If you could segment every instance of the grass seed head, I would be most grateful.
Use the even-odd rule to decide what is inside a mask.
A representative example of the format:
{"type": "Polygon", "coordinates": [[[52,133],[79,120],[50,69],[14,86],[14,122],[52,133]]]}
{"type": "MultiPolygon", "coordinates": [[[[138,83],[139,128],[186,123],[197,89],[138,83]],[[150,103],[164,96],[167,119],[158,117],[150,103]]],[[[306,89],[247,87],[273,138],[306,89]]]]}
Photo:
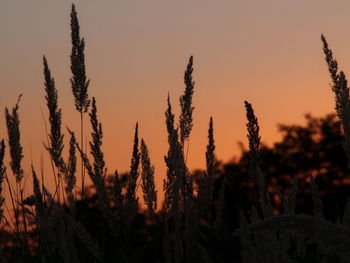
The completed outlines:
{"type": "Polygon", "coordinates": [[[22,95],[21,94],[18,98],[16,105],[12,109],[11,114],[7,107],[5,109],[5,115],[8,134],[8,139],[10,151],[11,160],[10,165],[14,175],[15,175],[17,183],[21,182],[24,175],[24,172],[21,165],[21,162],[24,157],[22,153],[23,150],[20,141],[20,129],[19,127],[20,121],[18,113],[19,105],[20,100],[22,95]]]}

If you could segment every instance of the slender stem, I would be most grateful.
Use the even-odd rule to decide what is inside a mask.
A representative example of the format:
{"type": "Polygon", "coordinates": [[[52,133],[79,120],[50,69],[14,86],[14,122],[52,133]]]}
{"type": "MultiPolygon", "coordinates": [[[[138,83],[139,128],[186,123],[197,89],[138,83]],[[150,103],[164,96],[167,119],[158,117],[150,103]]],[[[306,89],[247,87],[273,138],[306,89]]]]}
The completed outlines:
{"type": "MultiPolygon", "coordinates": [[[[81,164],[82,180],[82,189],[81,187],[82,194],[81,196],[83,201],[84,197],[84,185],[85,177],[84,164],[82,156],[81,158],[81,164]]],[[[84,152],[84,148],[83,135],[83,113],[81,110],[80,114],[81,120],[81,146],[82,148],[81,147],[82,152],[84,152]]]]}

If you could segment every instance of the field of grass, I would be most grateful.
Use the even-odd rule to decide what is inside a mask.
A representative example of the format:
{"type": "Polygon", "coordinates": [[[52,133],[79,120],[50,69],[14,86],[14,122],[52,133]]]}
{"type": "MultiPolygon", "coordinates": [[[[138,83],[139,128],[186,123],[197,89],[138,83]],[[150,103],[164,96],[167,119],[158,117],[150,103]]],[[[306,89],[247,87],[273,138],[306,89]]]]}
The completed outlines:
{"type": "MultiPolygon", "coordinates": [[[[8,134],[7,143],[2,139],[0,145],[0,262],[7,262],[166,262],[173,263],[196,262],[272,262],[350,262],[350,202],[346,202],[343,211],[336,215],[337,220],[328,220],[325,216],[327,212],[321,200],[322,194],[311,171],[307,171],[307,179],[312,197],[312,211],[308,213],[297,213],[298,177],[292,179],[292,187],[284,194],[279,195],[279,207],[274,198],[278,195],[270,191],[267,171],[263,169],[264,165],[258,119],[251,104],[245,100],[247,136],[250,148],[247,152],[249,170],[243,180],[253,201],[249,203],[244,197],[230,199],[237,189],[230,176],[218,173],[218,161],[215,156],[214,119],[209,118],[206,158],[206,169],[195,173],[190,171],[186,165],[193,121],[192,115],[194,110],[192,102],[195,86],[192,78],[193,66],[193,56],[189,58],[184,77],[185,88],[180,100],[181,113],[176,123],[169,95],[165,112],[165,123],[168,135],[168,151],[164,159],[167,169],[164,185],[164,202],[159,205],[154,179],[154,167],[150,159],[148,146],[144,139],[139,137],[138,128],[136,123],[130,169],[127,174],[107,174],[102,148],[103,140],[103,126],[99,120],[97,100],[89,97],[89,80],[85,73],[84,40],[80,35],[76,8],[72,4],[71,17],[71,86],[76,109],[80,116],[80,131],[65,130],[61,122],[62,114],[58,101],[58,95],[47,59],[43,56],[43,67],[47,108],[49,115],[47,122],[47,152],[50,156],[55,186],[55,192],[49,192],[37,172],[38,167],[31,166],[31,174],[33,182],[31,194],[26,196],[24,187],[25,173],[22,166],[23,152],[21,141],[20,119],[19,112],[21,95],[14,107],[5,109],[6,126],[8,134]],[[91,139],[87,145],[83,144],[84,133],[87,129],[83,124],[87,117],[91,126],[91,139]],[[141,202],[135,193],[141,188],[146,211],[140,209],[141,202]],[[9,192],[8,203],[12,206],[5,211],[4,188],[9,192]],[[8,166],[4,162],[5,154],[9,154],[10,162],[8,166]],[[70,136],[69,145],[64,145],[64,136],[70,136]],[[91,180],[92,186],[85,185],[87,177],[91,180]],[[82,185],[77,186],[77,177],[81,178],[82,185]],[[15,183],[11,185],[9,177],[15,178],[15,183]]],[[[343,151],[336,152],[350,163],[350,110],[349,91],[345,74],[340,70],[323,34],[321,40],[332,82],[336,105],[336,112],[340,122],[343,151]]]]}

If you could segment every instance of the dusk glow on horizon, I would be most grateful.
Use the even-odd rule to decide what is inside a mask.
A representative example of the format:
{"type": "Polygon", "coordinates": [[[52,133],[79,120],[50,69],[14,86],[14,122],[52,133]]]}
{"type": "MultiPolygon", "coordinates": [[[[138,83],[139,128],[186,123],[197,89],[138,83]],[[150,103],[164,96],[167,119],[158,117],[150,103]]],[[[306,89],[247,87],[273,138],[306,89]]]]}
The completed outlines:
{"type": "MultiPolygon", "coordinates": [[[[350,31],[348,27],[350,1],[342,0],[338,2],[314,0],[280,1],[276,0],[258,1],[230,0],[163,1],[159,0],[139,1],[101,1],[86,0],[75,1],[80,25],[80,33],[86,42],[85,54],[87,75],[90,80],[89,97],[96,97],[98,118],[102,122],[104,135],[102,147],[109,173],[113,173],[116,168],[121,173],[129,171],[135,124],[139,122],[139,135],[148,145],[151,161],[155,166],[157,191],[162,192],[166,169],[164,158],[168,150],[165,114],[168,92],[178,123],[179,111],[179,98],[184,90],[183,76],[190,56],[194,55],[194,123],[191,135],[187,164],[190,169],[204,168],[209,118],[213,117],[217,159],[227,162],[240,154],[239,141],[247,145],[244,100],[251,102],[260,123],[262,142],[271,145],[280,138],[276,124],[303,124],[305,113],[321,116],[334,111],[334,99],[320,39],[322,32],[326,37],[344,74],[350,73],[350,31]]],[[[42,57],[46,57],[56,84],[59,106],[62,110],[62,129],[65,134],[65,156],[68,149],[68,139],[67,126],[78,134],[80,117],[75,108],[71,87],[70,54],[71,50],[70,29],[70,17],[71,1],[15,1],[0,1],[0,138],[8,139],[3,108],[14,106],[19,94],[23,94],[19,109],[21,133],[21,141],[23,145],[25,175],[29,176],[31,162],[37,170],[50,171],[49,156],[43,145],[46,141],[45,123],[48,117],[45,96],[42,57]]],[[[86,140],[90,140],[90,129],[86,128],[86,140]]],[[[86,114],[85,127],[91,127],[86,114]]],[[[53,180],[50,175],[46,182],[53,180]]]]}

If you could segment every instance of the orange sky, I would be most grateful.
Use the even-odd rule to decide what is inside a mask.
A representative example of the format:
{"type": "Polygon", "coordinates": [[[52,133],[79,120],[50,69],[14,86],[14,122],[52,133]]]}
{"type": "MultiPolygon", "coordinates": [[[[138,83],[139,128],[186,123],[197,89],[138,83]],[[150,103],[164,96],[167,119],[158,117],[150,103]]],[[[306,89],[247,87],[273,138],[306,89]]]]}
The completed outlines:
{"type": "MultiPolygon", "coordinates": [[[[239,153],[238,140],[246,144],[244,99],[252,103],[260,122],[262,141],[269,144],[278,139],[276,123],[301,123],[306,112],[319,116],[334,110],[334,103],[321,45],[320,34],[325,34],[342,69],[347,73],[350,66],[350,45],[349,18],[350,4],[349,0],[340,0],[336,2],[319,0],[299,0],[291,1],[269,0],[262,1],[230,0],[214,1],[210,0],[172,1],[153,0],[141,1],[106,1],[84,0],[75,2],[77,9],[82,35],[86,40],[86,56],[87,74],[91,81],[89,94],[97,99],[98,115],[103,124],[105,138],[103,147],[108,168],[112,172],[116,167],[121,172],[126,171],[130,164],[134,126],[138,120],[140,135],[145,139],[150,151],[151,161],[155,164],[158,190],[161,191],[165,170],[163,158],[167,151],[167,138],[164,113],[168,91],[178,118],[179,98],[184,89],[183,75],[189,56],[194,55],[194,79],[196,83],[194,94],[194,121],[188,164],[191,169],[204,166],[209,117],[213,115],[217,157],[226,162],[239,153]]],[[[29,175],[29,163],[32,155],[35,167],[40,171],[40,155],[47,161],[47,154],[42,146],[45,132],[41,109],[48,118],[44,97],[42,55],[46,54],[59,94],[59,103],[63,111],[63,127],[67,126],[78,132],[79,116],[75,110],[69,80],[71,75],[69,66],[70,40],[69,15],[72,1],[38,1],[13,0],[0,2],[0,116],[5,106],[13,107],[19,94],[23,93],[20,109],[21,124],[26,170],[29,175]]],[[[0,117],[0,137],[7,138],[4,118],[0,117]]]]}

